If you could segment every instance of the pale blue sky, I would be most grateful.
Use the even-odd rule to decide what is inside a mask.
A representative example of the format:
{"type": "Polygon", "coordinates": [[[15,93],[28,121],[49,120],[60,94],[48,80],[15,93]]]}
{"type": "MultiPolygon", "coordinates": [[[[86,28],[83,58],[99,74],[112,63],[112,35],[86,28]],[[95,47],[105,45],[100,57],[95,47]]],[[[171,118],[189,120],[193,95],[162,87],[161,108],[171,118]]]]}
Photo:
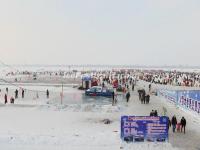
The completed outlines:
{"type": "Polygon", "coordinates": [[[127,64],[136,65],[134,64],[147,65],[187,65],[200,65],[199,57],[200,53],[200,0],[0,0],[0,59],[9,64],[127,64]]]}

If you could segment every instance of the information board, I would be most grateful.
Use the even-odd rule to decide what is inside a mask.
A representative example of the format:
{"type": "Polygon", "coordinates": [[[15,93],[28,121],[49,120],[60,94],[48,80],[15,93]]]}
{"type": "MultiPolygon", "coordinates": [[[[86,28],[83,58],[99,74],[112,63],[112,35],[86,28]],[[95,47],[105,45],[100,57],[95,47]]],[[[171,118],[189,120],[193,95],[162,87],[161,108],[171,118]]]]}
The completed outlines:
{"type": "Polygon", "coordinates": [[[145,141],[158,142],[163,142],[168,141],[168,124],[169,120],[168,117],[162,116],[164,117],[160,117],[142,116],[122,116],[121,119],[121,139],[128,142],[141,142],[145,141]]]}

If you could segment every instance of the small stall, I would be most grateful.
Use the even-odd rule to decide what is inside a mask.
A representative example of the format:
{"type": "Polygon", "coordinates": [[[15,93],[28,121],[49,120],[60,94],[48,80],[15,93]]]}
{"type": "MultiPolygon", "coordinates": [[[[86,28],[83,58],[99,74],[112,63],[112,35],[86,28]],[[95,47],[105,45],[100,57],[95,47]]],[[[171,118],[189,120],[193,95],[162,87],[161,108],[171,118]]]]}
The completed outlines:
{"type": "Polygon", "coordinates": [[[82,75],[82,87],[85,89],[89,89],[91,84],[91,80],[92,80],[91,76],[87,74],[83,74],[85,75],[82,75]]]}

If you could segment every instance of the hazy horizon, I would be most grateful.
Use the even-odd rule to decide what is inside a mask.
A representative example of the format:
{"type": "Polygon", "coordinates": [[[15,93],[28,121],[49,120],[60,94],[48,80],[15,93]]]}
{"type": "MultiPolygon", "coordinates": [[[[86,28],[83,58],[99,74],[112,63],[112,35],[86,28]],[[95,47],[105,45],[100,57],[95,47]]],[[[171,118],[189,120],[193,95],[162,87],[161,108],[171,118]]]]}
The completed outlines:
{"type": "Polygon", "coordinates": [[[186,1],[188,0],[169,0],[167,1],[153,0],[148,1],[144,0],[129,0],[125,1],[115,0],[77,0],[73,1],[69,0],[2,0],[0,3],[0,43],[0,49],[1,55],[0,60],[7,64],[29,65],[34,64],[41,64],[45,65],[50,64],[81,64],[85,65],[90,64],[99,65],[97,64],[108,65],[121,65],[170,66],[200,66],[199,58],[200,50],[200,45],[199,38],[200,32],[199,28],[200,24],[200,1],[196,0],[186,1]]]}
{"type": "Polygon", "coordinates": [[[123,67],[140,68],[160,68],[165,67],[165,69],[168,68],[178,68],[182,69],[180,68],[186,69],[187,67],[187,69],[191,68],[192,69],[196,69],[194,68],[199,69],[200,67],[200,66],[196,65],[197,66],[193,65],[141,65],[137,64],[135,65],[119,64],[113,64],[115,65],[111,64],[7,64],[3,63],[3,65],[0,61],[0,67],[6,67],[10,68],[15,67],[45,67],[45,66],[48,67],[112,67],[110,68],[115,67],[123,67]]]}

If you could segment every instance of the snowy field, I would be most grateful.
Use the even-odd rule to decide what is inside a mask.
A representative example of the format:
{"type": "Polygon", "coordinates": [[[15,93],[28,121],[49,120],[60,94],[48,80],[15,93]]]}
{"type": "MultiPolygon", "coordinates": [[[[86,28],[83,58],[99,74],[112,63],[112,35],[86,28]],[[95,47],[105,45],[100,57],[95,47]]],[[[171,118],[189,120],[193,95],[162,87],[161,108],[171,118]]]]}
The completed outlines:
{"type": "MultiPolygon", "coordinates": [[[[130,103],[126,104],[124,95],[118,95],[118,102],[116,106],[111,106],[111,99],[101,97],[97,98],[93,98],[85,96],[83,91],[79,91],[75,88],[73,88],[74,84],[71,84],[73,81],[66,80],[69,84],[64,84],[64,96],[61,105],[61,99],[60,95],[61,91],[61,84],[57,84],[57,81],[48,84],[48,79],[47,82],[35,83],[14,83],[18,86],[12,86],[4,83],[0,85],[1,92],[0,93],[0,149],[5,150],[71,150],[121,150],[119,149],[130,150],[200,150],[200,130],[197,129],[200,127],[200,115],[191,112],[183,110],[169,103],[165,100],[155,96],[151,96],[150,104],[146,105],[140,103],[138,96],[137,89],[145,87],[147,91],[148,87],[148,83],[140,81],[137,86],[135,92],[131,92],[131,98],[130,103]],[[163,115],[163,107],[167,108],[167,114],[170,118],[175,114],[179,122],[183,115],[187,120],[186,134],[178,133],[172,133],[172,129],[170,127],[169,136],[169,143],[126,143],[121,141],[120,136],[120,119],[122,115],[131,115],[148,116],[152,109],[158,110],[159,115],[163,115]],[[15,104],[4,104],[4,96],[6,87],[9,87],[8,98],[14,95],[14,91],[20,87],[25,88],[25,98],[21,99],[21,90],[19,90],[19,98],[15,100],[15,104]],[[111,124],[104,124],[104,119],[111,119],[111,124]],[[47,88],[50,92],[50,98],[46,99],[46,93],[47,88]]],[[[186,88],[184,87],[176,87],[157,85],[152,85],[152,89],[162,88],[175,89],[186,88]]],[[[3,73],[0,75],[4,76],[3,73]]]]}
{"type": "MultiPolygon", "coordinates": [[[[39,149],[43,150],[45,149],[49,150],[54,149],[87,150],[91,149],[92,150],[122,149],[129,150],[135,149],[142,150],[152,149],[153,150],[168,150],[185,149],[196,150],[200,149],[199,138],[200,140],[200,131],[196,129],[200,126],[199,116],[181,110],[172,105],[167,103],[157,97],[152,96],[149,106],[140,103],[136,92],[131,93],[131,102],[127,105],[122,95],[117,106],[111,106],[111,100],[103,98],[86,100],[89,98],[85,97],[84,96],[83,92],[69,87],[65,87],[63,105],[60,104],[60,96],[59,98],[60,87],[49,87],[50,93],[50,99],[46,98],[45,93],[41,92],[39,98],[37,99],[34,91],[25,91],[25,99],[20,98],[16,100],[14,105],[10,104],[4,105],[4,101],[1,94],[0,115],[1,120],[0,127],[0,145],[2,150],[24,150],[28,149],[32,150],[39,149]],[[164,105],[167,109],[170,117],[175,113],[179,119],[183,115],[187,118],[188,124],[185,135],[180,133],[173,134],[170,129],[169,143],[132,143],[128,144],[121,141],[120,136],[120,119],[121,115],[149,115],[149,112],[153,109],[157,109],[160,114],[162,114],[162,109],[164,105]],[[103,119],[110,119],[112,124],[104,124],[103,119]]],[[[27,88],[35,90],[45,91],[47,87],[41,86],[28,86],[27,88]]],[[[9,87],[9,95],[13,94],[16,87],[9,87]]],[[[5,86],[1,86],[2,92],[4,92],[5,86]]]]}

